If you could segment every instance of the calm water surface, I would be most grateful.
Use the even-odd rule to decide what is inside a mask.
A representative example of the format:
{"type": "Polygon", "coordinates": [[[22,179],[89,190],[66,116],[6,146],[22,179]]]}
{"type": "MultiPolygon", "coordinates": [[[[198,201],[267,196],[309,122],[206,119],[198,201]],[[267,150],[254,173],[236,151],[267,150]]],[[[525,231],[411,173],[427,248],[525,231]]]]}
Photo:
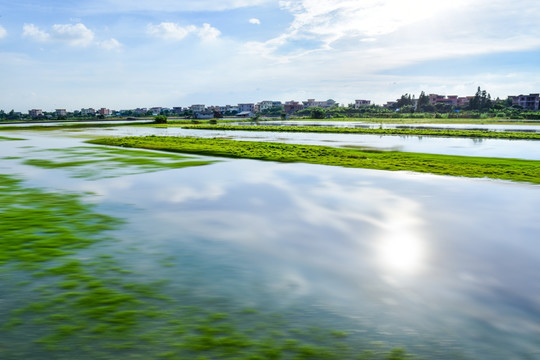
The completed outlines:
{"type": "Polygon", "coordinates": [[[115,128],[72,130],[68,129],[50,132],[49,136],[57,136],[57,134],[81,134],[81,136],[141,136],[150,135],[173,136],[218,137],[250,141],[266,141],[344,147],[374,148],[374,149],[454,155],[529,159],[534,160],[540,160],[540,142],[529,140],[477,139],[457,138],[447,138],[416,136],[403,136],[339,134],[254,132],[252,131],[221,131],[184,129],[176,127],[171,128],[131,127],[126,126],[115,128]]]}
{"type": "MultiPolygon", "coordinates": [[[[400,172],[390,172],[299,164],[283,164],[245,160],[225,160],[207,166],[129,175],[108,170],[111,177],[91,180],[73,177],[70,168],[47,170],[21,164],[23,159],[41,157],[53,160],[59,155],[48,149],[81,146],[83,141],[66,133],[21,133],[17,137],[27,137],[27,141],[0,141],[2,157],[19,155],[22,159],[0,159],[0,172],[25,178],[27,184],[65,192],[90,193],[88,200],[96,203],[101,211],[127,219],[127,223],[112,235],[120,240],[119,248],[136,247],[135,254],[118,256],[145,273],[149,280],[169,279],[173,283],[190,283],[200,295],[223,296],[243,306],[262,307],[278,312],[298,308],[306,312],[311,320],[330,323],[335,327],[390,346],[403,346],[412,352],[431,359],[540,359],[540,188],[534,185],[488,180],[476,180],[400,172]],[[164,253],[178,260],[178,264],[165,268],[159,265],[164,253]],[[188,254],[194,267],[179,268],[188,254]]],[[[130,129],[120,128],[123,136],[130,129]]]]}

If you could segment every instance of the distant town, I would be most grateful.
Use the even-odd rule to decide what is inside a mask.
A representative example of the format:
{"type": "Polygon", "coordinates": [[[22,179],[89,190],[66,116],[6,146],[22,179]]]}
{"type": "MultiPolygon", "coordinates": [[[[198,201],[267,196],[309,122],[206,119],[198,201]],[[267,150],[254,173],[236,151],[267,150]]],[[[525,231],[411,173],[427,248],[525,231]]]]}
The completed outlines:
{"type": "Polygon", "coordinates": [[[254,103],[240,103],[236,105],[215,105],[195,104],[185,107],[158,107],[115,110],[104,108],[84,108],[77,110],[56,109],[52,111],[45,111],[41,109],[30,109],[26,115],[20,112],[0,110],[0,120],[22,120],[26,119],[37,120],[79,118],[140,117],[147,117],[161,115],[169,116],[188,117],[194,119],[206,119],[224,117],[241,117],[250,118],[256,116],[280,117],[284,118],[294,115],[301,116],[310,114],[317,108],[322,116],[334,108],[333,115],[345,112],[348,114],[362,112],[386,112],[413,113],[417,112],[430,113],[456,113],[461,111],[486,112],[495,112],[510,108],[520,111],[538,112],[540,107],[540,93],[524,95],[510,96],[503,100],[499,99],[492,100],[488,93],[478,88],[476,95],[467,96],[431,94],[427,95],[423,92],[417,97],[406,93],[394,101],[389,101],[383,105],[372,104],[371,100],[360,99],[346,105],[337,103],[332,99],[320,101],[313,99],[308,99],[304,101],[273,101],[267,100],[254,103]]]}

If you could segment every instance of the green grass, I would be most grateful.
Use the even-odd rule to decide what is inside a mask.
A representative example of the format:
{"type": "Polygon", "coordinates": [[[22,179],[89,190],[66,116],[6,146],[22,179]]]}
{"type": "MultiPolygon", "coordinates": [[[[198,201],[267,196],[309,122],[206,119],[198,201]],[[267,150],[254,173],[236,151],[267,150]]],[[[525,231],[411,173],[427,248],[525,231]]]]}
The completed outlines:
{"type": "Polygon", "coordinates": [[[189,129],[212,130],[247,131],[270,132],[289,132],[322,133],[355,134],[395,135],[404,136],[423,136],[446,137],[482,138],[499,139],[511,139],[540,140],[540,133],[518,132],[499,132],[483,130],[465,130],[443,129],[383,129],[377,128],[373,129],[320,126],[284,126],[250,125],[207,125],[207,124],[193,125],[185,124],[180,127],[189,129]]]}
{"type": "Polygon", "coordinates": [[[107,138],[88,141],[96,144],[153,149],[159,150],[236,158],[245,158],[261,160],[285,162],[300,162],[327,165],[397,171],[410,171],[454,176],[490,178],[535,183],[540,183],[540,161],[527,160],[441,155],[390,151],[390,152],[335,148],[323,146],[289,144],[265,142],[238,141],[222,139],[193,138],[185,137],[165,137],[150,136],[144,137],[107,138]]]}

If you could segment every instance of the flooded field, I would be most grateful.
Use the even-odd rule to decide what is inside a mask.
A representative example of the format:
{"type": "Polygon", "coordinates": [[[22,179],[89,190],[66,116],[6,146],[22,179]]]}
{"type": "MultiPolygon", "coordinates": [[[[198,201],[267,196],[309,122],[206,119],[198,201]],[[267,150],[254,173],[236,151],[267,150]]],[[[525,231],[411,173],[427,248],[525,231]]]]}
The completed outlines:
{"type": "Polygon", "coordinates": [[[440,151],[466,152],[471,155],[505,153],[514,157],[540,159],[538,145],[532,142],[458,139],[439,139],[319,134],[274,134],[121,127],[108,129],[2,132],[0,170],[3,185],[0,260],[0,316],[4,320],[0,340],[1,359],[72,359],[223,358],[344,359],[400,359],[401,347],[418,359],[540,359],[540,242],[539,186],[522,183],[310,165],[222,159],[110,148],[83,143],[88,137],[120,135],[198,135],[320,143],[336,142],[339,146],[409,147],[408,142],[440,151]]]}

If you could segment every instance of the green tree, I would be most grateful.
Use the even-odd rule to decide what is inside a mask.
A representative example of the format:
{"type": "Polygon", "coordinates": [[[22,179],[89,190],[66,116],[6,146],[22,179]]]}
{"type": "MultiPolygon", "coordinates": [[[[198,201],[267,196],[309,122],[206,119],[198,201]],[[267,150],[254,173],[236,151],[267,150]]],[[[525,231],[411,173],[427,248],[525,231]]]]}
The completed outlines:
{"type": "Polygon", "coordinates": [[[325,117],[325,110],[319,107],[315,107],[311,109],[311,118],[314,119],[324,119],[325,117]]]}
{"type": "Polygon", "coordinates": [[[154,122],[160,124],[168,123],[167,122],[167,116],[163,115],[158,115],[154,117],[154,122]]]}
{"type": "MultiPolygon", "coordinates": [[[[430,103],[429,98],[425,93],[426,92],[422,91],[419,96],[418,99],[416,109],[417,112],[427,112],[429,108],[430,103]]],[[[433,109],[429,109],[432,111],[433,111],[433,109]]]]}

